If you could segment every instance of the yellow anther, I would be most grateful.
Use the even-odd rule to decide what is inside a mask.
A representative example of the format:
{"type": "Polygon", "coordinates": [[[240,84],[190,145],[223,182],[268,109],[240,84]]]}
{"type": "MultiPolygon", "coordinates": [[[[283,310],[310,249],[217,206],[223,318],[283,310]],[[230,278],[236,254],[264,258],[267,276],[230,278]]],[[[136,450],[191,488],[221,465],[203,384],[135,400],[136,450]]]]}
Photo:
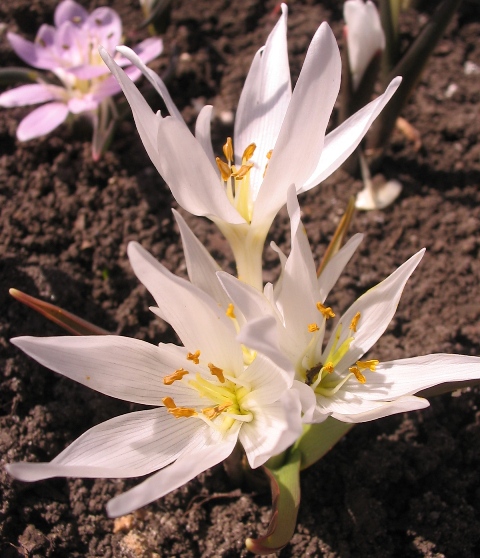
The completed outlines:
{"type": "Polygon", "coordinates": [[[180,380],[184,377],[182,376],[188,375],[186,374],[190,373],[182,368],[180,368],[173,373],[163,378],[163,383],[166,385],[172,385],[175,381],[180,380]]]}
{"type": "Polygon", "coordinates": [[[268,151],[266,155],[267,159],[269,159],[270,160],[273,153],[273,149],[272,149],[268,151]]]}
{"type": "Polygon", "coordinates": [[[174,401],[171,397],[166,397],[161,400],[167,409],[167,411],[171,414],[176,418],[196,416],[197,412],[192,408],[181,407],[177,407],[174,401]]]}
{"type": "Polygon", "coordinates": [[[317,302],[316,307],[317,305],[317,309],[321,312],[323,316],[327,319],[335,317],[335,313],[333,311],[331,307],[327,307],[322,304],[321,302],[317,302]]]}
{"type": "Polygon", "coordinates": [[[254,153],[256,148],[256,144],[254,143],[250,143],[244,151],[242,158],[242,163],[244,163],[249,160],[250,160],[254,153]]]}
{"type": "Polygon", "coordinates": [[[220,368],[211,363],[208,363],[208,367],[210,370],[211,374],[217,377],[220,382],[221,383],[225,383],[225,379],[223,374],[223,370],[220,368]]]}
{"type": "Polygon", "coordinates": [[[319,328],[317,324],[316,323],[312,323],[308,325],[308,331],[312,333],[319,330],[319,328]]]}
{"type": "Polygon", "coordinates": [[[228,403],[220,405],[216,405],[216,406],[203,409],[202,412],[205,416],[207,418],[211,420],[215,419],[218,416],[226,409],[232,405],[233,404],[232,402],[228,402],[228,403]]]}
{"type": "Polygon", "coordinates": [[[352,332],[356,332],[357,330],[358,323],[361,316],[360,312],[357,312],[353,318],[349,327],[349,328],[352,332]]]}
{"type": "Polygon", "coordinates": [[[228,137],[223,147],[223,152],[227,160],[227,162],[231,163],[233,161],[234,155],[232,139],[231,137],[228,137]]]}
{"type": "Polygon", "coordinates": [[[232,319],[236,319],[236,316],[234,312],[234,305],[231,303],[230,302],[226,311],[226,315],[230,318],[232,319]]]}
{"type": "Polygon", "coordinates": [[[376,370],[376,367],[379,363],[379,361],[375,359],[371,359],[373,360],[362,361],[358,361],[356,362],[356,366],[361,370],[365,370],[367,369],[373,372],[376,370]]]}
{"type": "Polygon", "coordinates": [[[216,161],[216,162],[220,172],[222,180],[226,182],[230,177],[232,173],[232,172],[228,164],[223,161],[218,157],[217,156],[216,161]]]}
{"type": "Polygon", "coordinates": [[[186,358],[191,361],[195,364],[199,364],[200,350],[198,350],[193,353],[190,352],[188,353],[186,358]]]}
{"type": "Polygon", "coordinates": [[[356,379],[361,383],[364,384],[366,381],[366,379],[364,375],[362,374],[357,366],[353,366],[349,368],[349,370],[350,372],[355,375],[356,379]]]}
{"type": "Polygon", "coordinates": [[[332,362],[328,362],[323,366],[323,370],[330,374],[333,373],[334,369],[334,366],[332,362]]]}
{"type": "Polygon", "coordinates": [[[237,171],[236,167],[232,167],[232,174],[236,180],[240,180],[244,178],[248,173],[253,166],[254,166],[253,163],[245,163],[247,164],[242,164],[240,168],[237,171]]]}

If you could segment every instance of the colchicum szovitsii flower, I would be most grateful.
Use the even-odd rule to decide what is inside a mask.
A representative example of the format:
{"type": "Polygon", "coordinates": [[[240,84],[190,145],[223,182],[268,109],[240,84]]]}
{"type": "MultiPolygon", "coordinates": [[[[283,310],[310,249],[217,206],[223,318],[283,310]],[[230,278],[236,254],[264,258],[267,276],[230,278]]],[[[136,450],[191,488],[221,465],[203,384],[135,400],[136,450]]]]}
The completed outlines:
{"type": "MultiPolygon", "coordinates": [[[[293,376],[283,371],[266,357],[255,353],[237,342],[238,323],[233,309],[229,304],[226,310],[205,291],[193,284],[172,274],[137,244],[130,243],[129,256],[136,273],[151,291],[159,307],[152,310],[172,325],[184,345],[162,344],[157,346],[139,340],[118,336],[55,337],[50,338],[20,337],[11,341],[39,362],[55,371],[102,393],[128,401],[155,407],[114,418],[90,429],[49,463],[14,463],[7,466],[9,473],[19,480],[32,481],[58,476],[104,477],[134,477],[158,471],[138,486],[111,500],[106,507],[111,517],[128,513],[168,493],[229,456],[239,440],[252,468],[262,465],[266,460],[288,448],[301,434],[301,408],[297,392],[291,389],[293,376]]],[[[208,258],[197,254],[195,242],[191,251],[196,262],[206,261],[206,275],[211,275],[208,258]]],[[[197,276],[202,283],[201,271],[197,276]]]]}
{"type": "MultiPolygon", "coordinates": [[[[59,81],[58,85],[42,79],[39,83],[23,85],[10,90],[0,95],[0,106],[13,107],[46,103],[29,113],[20,123],[17,129],[18,140],[25,141],[47,134],[64,122],[69,114],[87,114],[92,120],[94,128],[93,151],[95,159],[100,156],[103,145],[110,133],[111,117],[115,110],[111,97],[121,91],[117,81],[111,75],[98,53],[98,48],[101,44],[113,57],[117,45],[122,42],[122,23],[118,14],[113,9],[106,7],[97,8],[90,14],[80,5],[72,0],[65,0],[57,6],[54,15],[55,26],[42,24],[33,43],[14,33],[6,34],[11,45],[20,58],[34,68],[51,71],[59,81]]],[[[162,51],[162,41],[157,38],[149,38],[137,45],[134,50],[145,64],[157,57],[162,51]]],[[[141,72],[126,59],[117,54],[115,59],[118,64],[125,67],[126,74],[134,81],[141,76],[141,72]]]]}
{"type": "Polygon", "coordinates": [[[451,354],[434,354],[380,363],[374,356],[361,360],[384,332],[394,315],[406,282],[423,257],[424,250],[419,251],[382,282],[369,290],[350,306],[331,333],[325,349],[323,343],[327,322],[336,316],[334,310],[325,304],[328,294],[361,240],[361,235],[356,235],[330,261],[318,278],[306,233],[300,218],[300,211],[294,188],[288,192],[288,209],[291,221],[292,246],[290,255],[285,261],[282,275],[276,290],[268,283],[263,294],[223,272],[219,276],[234,304],[243,314],[247,322],[239,336],[240,341],[270,357],[284,368],[284,356],[291,365],[285,368],[295,371],[296,377],[304,386],[302,391],[304,418],[305,422],[321,422],[329,416],[344,422],[364,422],[397,413],[427,407],[429,401],[413,394],[442,383],[480,379],[480,357],[451,354]]]}
{"type": "Polygon", "coordinates": [[[160,112],[154,113],[131,81],[106,52],[101,50],[103,58],[120,83],[132,109],[138,130],[147,152],[180,205],[194,215],[205,216],[214,221],[229,241],[235,257],[239,277],[260,290],[262,286],[262,250],[267,233],[278,210],[285,204],[288,186],[294,184],[298,193],[311,189],[338,168],[358,145],[371,124],[394,93],[400,82],[400,78],[394,79],[383,94],[355,114],[332,132],[325,135],[328,121],[336,100],[340,84],[341,66],[339,50],[334,35],[326,23],[322,24],[313,38],[295,88],[292,94],[286,42],[287,7],[282,4],[282,15],[263,48],[258,51],[251,65],[238,105],[233,141],[229,138],[223,147],[223,157],[215,158],[210,138],[211,105],[204,107],[197,118],[195,138],[190,132],[159,77],[145,66],[132,51],[123,46],[116,49],[141,69],[163,98],[171,116],[163,117],[160,112]]]}

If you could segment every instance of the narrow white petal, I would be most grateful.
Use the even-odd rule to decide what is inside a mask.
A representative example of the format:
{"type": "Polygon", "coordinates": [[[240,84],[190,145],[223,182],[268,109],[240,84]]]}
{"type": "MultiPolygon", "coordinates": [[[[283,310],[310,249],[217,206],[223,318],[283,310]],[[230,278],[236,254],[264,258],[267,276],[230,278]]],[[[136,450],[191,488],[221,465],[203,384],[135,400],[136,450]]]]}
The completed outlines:
{"type": "Polygon", "coordinates": [[[351,258],[359,245],[362,242],[364,235],[357,233],[331,258],[318,278],[318,284],[320,301],[323,303],[351,258]]]}
{"type": "Polygon", "coordinates": [[[146,65],[138,55],[131,49],[125,46],[117,46],[116,49],[119,52],[140,70],[159,94],[162,98],[171,116],[186,127],[186,125],[181,114],[174,103],[162,79],[154,72],[149,68],[146,65]]]}
{"type": "Polygon", "coordinates": [[[167,348],[163,349],[140,340],[125,337],[124,336],[84,336],[72,337],[68,336],[40,338],[34,337],[18,337],[10,341],[40,363],[50,369],[101,393],[127,401],[149,405],[160,405],[163,397],[181,394],[187,389],[177,382],[167,388],[163,382],[163,377],[172,373],[177,369],[185,365],[185,350],[181,349],[175,352],[167,348]]]}
{"type": "Polygon", "coordinates": [[[358,111],[326,136],[324,146],[320,158],[316,167],[309,177],[303,184],[297,183],[299,187],[297,190],[298,193],[306,192],[320,183],[333,173],[353,152],[360,143],[374,121],[396,91],[401,82],[401,77],[395,77],[384,92],[385,93],[358,111]]]}
{"type": "MultiPolygon", "coordinates": [[[[349,328],[352,320],[357,313],[361,314],[354,338],[347,353],[338,364],[338,370],[342,371],[364,355],[374,344],[384,332],[394,315],[406,283],[424,255],[425,250],[422,249],[401,266],[386,279],[368,291],[358,299],[352,305],[340,319],[339,324],[342,324],[342,330],[338,343],[338,347],[352,333],[349,328]]],[[[326,358],[335,339],[333,332],[324,353],[326,358]]]]}
{"type": "Polygon", "coordinates": [[[301,407],[297,391],[289,391],[279,401],[270,405],[262,405],[252,409],[254,416],[252,422],[243,424],[239,434],[239,439],[246,453],[250,465],[253,469],[262,465],[271,457],[280,453],[290,447],[302,433],[301,412],[301,407]]]}
{"type": "Polygon", "coordinates": [[[304,64],[295,88],[272,155],[264,181],[258,195],[254,210],[253,222],[269,221],[286,202],[288,187],[294,183],[298,191],[314,172],[323,149],[326,128],[339,91],[341,68],[340,55],[336,40],[330,28],[324,22],[317,31],[309,47],[304,64]]]}
{"type": "Polygon", "coordinates": [[[213,150],[211,138],[211,120],[213,108],[211,105],[206,105],[201,110],[197,118],[195,128],[195,136],[202,147],[216,172],[219,180],[220,180],[220,175],[213,150]]]}
{"type": "Polygon", "coordinates": [[[139,485],[109,501],[107,505],[107,512],[110,517],[115,517],[127,514],[165,495],[186,483],[202,472],[227,458],[233,450],[238,437],[234,436],[220,442],[215,445],[204,445],[200,447],[194,446],[174,463],[155,474],[139,485]]]}
{"type": "Polygon", "coordinates": [[[293,380],[293,375],[286,374],[282,369],[280,369],[266,357],[262,355],[257,355],[253,362],[237,377],[242,381],[249,384],[252,391],[241,401],[248,407],[249,404],[255,402],[259,405],[267,405],[279,400],[284,393],[291,387],[293,380]]]}
{"type": "Polygon", "coordinates": [[[237,110],[235,124],[234,146],[236,153],[236,163],[240,165],[242,153],[249,144],[255,143],[257,148],[251,160],[255,164],[250,173],[252,196],[254,200],[263,180],[263,175],[267,161],[266,154],[274,147],[291,98],[291,85],[286,36],[287,32],[287,18],[288,10],[286,4],[281,4],[282,15],[270,34],[264,47],[257,54],[254,59],[242,91],[237,110]]]}
{"type": "Polygon", "coordinates": [[[185,125],[170,116],[162,120],[158,133],[158,149],[162,156],[162,176],[170,188],[177,202],[185,209],[195,215],[220,218],[228,223],[235,224],[245,223],[245,221],[229,201],[225,192],[224,188],[201,145],[193,136],[185,125]]]}
{"type": "Polygon", "coordinates": [[[128,246],[128,253],[130,261],[136,275],[147,288],[155,299],[165,320],[171,324],[187,349],[192,353],[197,350],[201,350],[201,359],[212,363],[221,368],[235,372],[243,368],[243,360],[241,348],[235,339],[235,331],[232,323],[225,313],[211,297],[190,282],[176,276],[170,272],[137,243],[131,242],[128,246]]]}
{"type": "Polygon", "coordinates": [[[184,452],[186,446],[194,439],[200,437],[201,431],[210,429],[204,422],[193,418],[177,419],[162,408],[132,413],[116,417],[92,428],[86,432],[49,463],[13,463],[8,466],[9,473],[19,480],[32,481],[59,476],[96,478],[121,477],[132,477],[148,474],[171,463],[184,452]]]}
{"type": "Polygon", "coordinates": [[[173,212],[181,234],[187,269],[190,282],[205,292],[226,311],[230,302],[230,300],[222,286],[216,274],[221,268],[190,229],[183,218],[177,211],[173,210],[173,212]]]}
{"type": "Polygon", "coordinates": [[[131,108],[139,135],[150,158],[160,174],[162,174],[161,160],[157,150],[157,145],[158,127],[161,120],[161,116],[154,113],[135,85],[125,73],[115,62],[105,49],[100,46],[99,53],[104,61],[121,86],[124,93],[131,108]]]}
{"type": "Polygon", "coordinates": [[[457,382],[480,379],[480,357],[451,354],[432,354],[428,355],[380,363],[375,372],[366,372],[365,376],[368,381],[364,384],[355,383],[348,390],[362,398],[374,401],[394,399],[406,395],[410,395],[439,384],[450,382],[457,382]]]}

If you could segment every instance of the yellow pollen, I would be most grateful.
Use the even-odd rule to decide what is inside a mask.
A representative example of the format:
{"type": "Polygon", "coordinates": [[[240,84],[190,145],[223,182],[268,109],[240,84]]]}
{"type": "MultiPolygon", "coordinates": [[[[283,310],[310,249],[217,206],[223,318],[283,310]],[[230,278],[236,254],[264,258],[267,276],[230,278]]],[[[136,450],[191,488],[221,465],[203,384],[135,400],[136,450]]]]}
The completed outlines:
{"type": "Polygon", "coordinates": [[[247,164],[242,164],[241,167],[237,170],[236,168],[232,166],[232,174],[236,180],[240,180],[244,178],[248,173],[253,166],[253,163],[245,163],[247,164]]]}
{"type": "Polygon", "coordinates": [[[206,418],[212,420],[219,416],[222,412],[233,404],[232,402],[230,402],[220,405],[216,405],[216,406],[203,409],[202,412],[206,418]]]}
{"type": "Polygon", "coordinates": [[[250,143],[244,151],[242,158],[242,163],[246,162],[246,161],[250,160],[254,153],[256,148],[256,144],[254,143],[250,143]]]}
{"type": "Polygon", "coordinates": [[[358,323],[361,316],[360,312],[357,312],[353,318],[349,327],[350,330],[354,332],[358,331],[357,330],[358,323]]]}
{"type": "Polygon", "coordinates": [[[323,316],[327,319],[335,317],[335,314],[331,308],[332,307],[327,307],[322,304],[321,302],[317,302],[316,307],[317,305],[317,309],[321,312],[323,316]]]}
{"type": "Polygon", "coordinates": [[[272,149],[268,151],[266,155],[267,159],[269,159],[270,160],[273,153],[273,149],[272,149]]]}
{"type": "Polygon", "coordinates": [[[190,352],[188,353],[186,358],[191,361],[195,364],[199,364],[200,350],[198,350],[194,352],[196,353],[192,353],[190,352]]]}
{"type": "Polygon", "coordinates": [[[236,319],[236,316],[234,312],[234,305],[231,303],[230,302],[226,311],[226,315],[230,318],[232,319],[236,319]]]}
{"type": "Polygon", "coordinates": [[[176,418],[196,416],[197,412],[192,408],[181,407],[177,407],[174,401],[171,397],[166,397],[161,400],[167,409],[167,411],[171,414],[176,418]]]}
{"type": "Polygon", "coordinates": [[[376,370],[376,367],[379,363],[379,361],[375,359],[371,359],[373,360],[362,361],[358,361],[356,362],[356,366],[361,370],[365,370],[367,369],[373,372],[376,370]]]}
{"type": "Polygon", "coordinates": [[[217,377],[220,382],[221,383],[225,383],[225,379],[223,374],[223,370],[220,368],[211,363],[208,363],[208,368],[209,368],[212,375],[217,377]]]}
{"type": "Polygon", "coordinates": [[[334,366],[332,362],[328,362],[323,366],[323,370],[330,374],[333,373],[334,369],[334,366]]]}
{"type": "Polygon", "coordinates": [[[349,370],[350,372],[355,375],[356,379],[361,383],[364,384],[366,381],[366,379],[364,375],[362,374],[357,366],[353,366],[349,368],[349,370]]]}
{"type": "Polygon", "coordinates": [[[319,330],[319,328],[317,324],[316,323],[312,323],[308,325],[308,331],[312,333],[319,330]]]}
{"type": "Polygon", "coordinates": [[[228,164],[223,161],[218,157],[217,156],[216,161],[216,162],[220,172],[222,180],[225,182],[229,179],[232,173],[232,172],[228,164]]]}
{"type": "Polygon", "coordinates": [[[163,378],[163,383],[166,385],[172,385],[175,381],[180,380],[184,377],[182,376],[188,375],[186,374],[190,373],[182,368],[180,368],[173,373],[163,378]]]}
{"type": "Polygon", "coordinates": [[[227,160],[227,162],[231,163],[233,161],[234,155],[232,139],[231,137],[227,137],[226,143],[224,144],[223,148],[223,152],[227,160]]]}

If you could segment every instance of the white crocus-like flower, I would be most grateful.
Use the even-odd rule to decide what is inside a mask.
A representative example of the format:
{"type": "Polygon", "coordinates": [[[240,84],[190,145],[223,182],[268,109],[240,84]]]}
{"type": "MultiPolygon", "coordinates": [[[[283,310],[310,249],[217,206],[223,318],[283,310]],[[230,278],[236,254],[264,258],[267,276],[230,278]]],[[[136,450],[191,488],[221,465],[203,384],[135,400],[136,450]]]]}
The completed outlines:
{"type": "Polygon", "coordinates": [[[139,134],[152,161],[165,180],[179,204],[192,214],[207,217],[216,223],[228,240],[234,253],[239,277],[258,289],[262,288],[261,256],[266,235],[277,212],[285,204],[288,186],[294,184],[298,193],[311,189],[338,168],[358,145],[373,121],[397,89],[401,78],[395,78],[382,95],[359,111],[331,133],[325,135],[327,124],[336,100],[340,84],[341,65],[338,47],[332,32],[326,23],[322,24],[312,40],[293,94],[291,88],[286,39],[287,6],[282,5],[282,15],[263,48],[259,50],[254,58],[241,95],[237,111],[233,143],[230,138],[225,144],[222,158],[215,159],[210,138],[211,106],[204,107],[197,119],[195,137],[191,134],[159,77],[145,66],[133,52],[125,47],[117,47],[121,54],[141,69],[163,98],[171,116],[165,117],[154,113],[128,77],[103,49],[101,55],[121,85],[132,109],[139,134]]]}
{"type": "Polygon", "coordinates": [[[233,308],[229,305],[226,312],[207,292],[185,280],[174,276],[138,245],[132,242],[129,246],[129,255],[136,273],[150,289],[158,304],[154,311],[172,325],[185,347],[162,343],[157,346],[138,340],[117,336],[57,337],[49,338],[21,337],[11,341],[39,362],[57,372],[107,395],[154,408],[117,417],[90,429],[49,463],[14,463],[7,466],[8,472],[19,480],[32,481],[58,476],[104,477],[134,477],[159,471],[139,485],[110,501],[106,507],[111,517],[128,513],[168,493],[229,456],[238,440],[242,444],[251,467],[255,468],[290,446],[301,433],[300,404],[297,393],[291,389],[293,378],[262,355],[257,355],[236,341],[238,327],[233,308]]]}
{"type": "Polygon", "coordinates": [[[368,66],[374,56],[385,49],[385,35],[381,23],[379,14],[377,8],[371,0],[347,0],[344,5],[344,17],[346,25],[346,35],[348,50],[348,57],[350,69],[352,76],[353,91],[357,89],[368,66]]]}
{"type": "Polygon", "coordinates": [[[355,236],[329,263],[317,280],[314,261],[300,217],[300,211],[293,187],[289,192],[288,208],[291,220],[292,250],[284,266],[280,287],[275,291],[270,283],[266,285],[264,294],[223,273],[218,274],[226,290],[238,309],[244,314],[247,324],[240,333],[239,340],[273,359],[282,367],[295,370],[297,380],[304,383],[302,391],[304,418],[305,422],[321,422],[329,416],[344,422],[364,422],[397,413],[427,407],[428,401],[413,394],[441,383],[480,379],[480,357],[445,354],[435,354],[381,363],[373,357],[366,360],[361,360],[383,333],[394,315],[406,282],[422,258],[424,250],[419,251],[386,279],[360,297],[344,314],[333,331],[325,348],[323,342],[327,321],[335,316],[334,311],[324,303],[328,293],[361,240],[361,235],[355,236]],[[285,356],[290,364],[285,366],[285,356]]]}

